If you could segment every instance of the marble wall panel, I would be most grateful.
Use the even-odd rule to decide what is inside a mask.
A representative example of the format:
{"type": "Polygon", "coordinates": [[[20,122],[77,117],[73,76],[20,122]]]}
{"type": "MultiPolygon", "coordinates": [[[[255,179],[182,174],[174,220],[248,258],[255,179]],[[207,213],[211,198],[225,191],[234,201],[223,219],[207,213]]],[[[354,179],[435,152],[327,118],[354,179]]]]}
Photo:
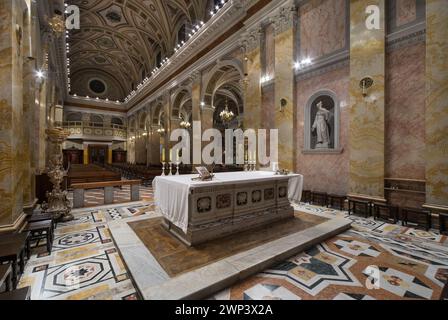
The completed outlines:
{"type": "Polygon", "coordinates": [[[272,24],[265,28],[265,67],[264,65],[265,74],[272,77],[275,73],[275,30],[272,24]]]}
{"type": "Polygon", "coordinates": [[[396,2],[396,23],[397,27],[410,23],[416,20],[417,18],[417,0],[395,0],[396,2]]]}
{"type": "Polygon", "coordinates": [[[384,112],[385,98],[384,94],[385,90],[385,4],[384,0],[350,0],[351,19],[350,62],[350,149],[350,185],[349,194],[355,196],[360,196],[381,201],[384,200],[384,163],[385,129],[384,112]],[[366,23],[367,16],[366,8],[371,5],[377,5],[380,9],[380,29],[367,30],[366,23]],[[360,88],[360,81],[369,75],[374,81],[374,85],[368,90],[367,95],[364,97],[360,88]]]}
{"type": "Polygon", "coordinates": [[[247,60],[247,72],[248,74],[247,79],[248,81],[246,86],[245,99],[245,108],[244,129],[256,129],[260,127],[261,117],[260,107],[261,105],[261,87],[260,80],[262,71],[261,68],[261,64],[260,47],[258,47],[247,53],[248,62],[247,60]]]}
{"type": "Polygon", "coordinates": [[[346,4],[346,0],[309,0],[299,7],[300,35],[300,57],[307,58],[316,59],[342,49],[346,46],[346,36],[347,32],[346,27],[347,11],[346,4]]]}
{"type": "Polygon", "coordinates": [[[21,5],[21,1],[14,1],[8,0],[1,3],[0,10],[0,109],[1,113],[0,124],[0,157],[1,161],[0,170],[0,194],[1,198],[0,205],[0,227],[11,227],[23,214],[23,189],[25,164],[24,159],[25,153],[22,147],[24,142],[22,118],[23,114],[23,85],[22,70],[23,66],[22,55],[22,39],[18,31],[23,29],[23,17],[21,5]]]}
{"type": "Polygon", "coordinates": [[[392,178],[401,178],[425,180],[425,43],[420,43],[404,47],[388,52],[386,59],[386,82],[387,86],[386,95],[386,129],[385,166],[386,176],[392,178]]]}
{"type": "Polygon", "coordinates": [[[278,131],[279,146],[278,144],[279,162],[280,168],[290,170],[294,170],[294,146],[293,142],[294,110],[295,101],[294,90],[294,45],[294,28],[289,28],[288,30],[276,35],[275,40],[275,124],[278,131]],[[286,104],[282,109],[281,101],[286,100],[286,104]]]}
{"type": "Polygon", "coordinates": [[[296,111],[297,115],[295,135],[297,143],[294,145],[297,151],[295,171],[304,175],[304,189],[340,194],[347,194],[349,181],[349,111],[347,106],[349,98],[348,92],[349,86],[349,67],[347,65],[317,76],[297,82],[297,89],[296,93],[297,97],[296,111]],[[342,154],[304,154],[301,152],[305,147],[304,137],[305,133],[305,109],[308,101],[314,93],[323,89],[332,91],[336,94],[341,108],[340,119],[340,145],[343,150],[342,154]]]}
{"type": "Polygon", "coordinates": [[[427,204],[432,205],[448,207],[448,0],[427,0],[426,12],[427,10],[426,66],[426,156],[427,204]]]}

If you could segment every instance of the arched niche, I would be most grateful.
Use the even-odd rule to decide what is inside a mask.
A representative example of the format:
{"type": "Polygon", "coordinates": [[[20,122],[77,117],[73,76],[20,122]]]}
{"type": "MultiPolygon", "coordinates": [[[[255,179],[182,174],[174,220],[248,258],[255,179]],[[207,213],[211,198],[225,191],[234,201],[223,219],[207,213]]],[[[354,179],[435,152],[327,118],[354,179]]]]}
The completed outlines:
{"type": "Polygon", "coordinates": [[[320,90],[311,96],[308,101],[305,108],[304,147],[306,153],[337,153],[341,152],[340,143],[340,103],[335,93],[330,90],[320,90]]]}

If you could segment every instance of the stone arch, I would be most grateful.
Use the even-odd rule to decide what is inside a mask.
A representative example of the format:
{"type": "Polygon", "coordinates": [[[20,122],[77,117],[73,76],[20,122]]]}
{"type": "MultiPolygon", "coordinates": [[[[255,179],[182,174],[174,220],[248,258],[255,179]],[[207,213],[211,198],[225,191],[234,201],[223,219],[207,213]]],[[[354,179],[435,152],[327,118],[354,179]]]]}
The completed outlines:
{"type": "Polygon", "coordinates": [[[144,111],[139,114],[138,129],[141,130],[145,130],[147,129],[146,122],[147,115],[146,111],[144,111]]]}
{"type": "Polygon", "coordinates": [[[225,82],[236,81],[237,78],[241,80],[244,78],[243,66],[240,60],[233,59],[231,60],[224,60],[217,63],[208,73],[204,80],[204,84],[201,96],[201,100],[203,103],[203,107],[213,107],[213,97],[217,89],[225,83],[225,82]]]}
{"type": "Polygon", "coordinates": [[[340,103],[336,93],[331,90],[325,89],[321,89],[310,96],[305,107],[305,124],[304,145],[306,150],[320,152],[327,150],[340,150],[340,103]],[[312,127],[315,120],[316,104],[320,101],[324,101],[324,108],[331,112],[330,114],[328,122],[330,134],[330,145],[326,148],[318,148],[313,138],[312,127]]]}
{"type": "Polygon", "coordinates": [[[155,109],[154,107],[153,118],[153,125],[160,125],[163,117],[165,116],[164,111],[165,111],[162,103],[160,102],[159,101],[156,105],[155,109]]]}
{"type": "Polygon", "coordinates": [[[186,86],[181,86],[172,94],[171,99],[172,110],[171,111],[171,119],[179,119],[181,112],[182,106],[189,100],[191,100],[192,93],[191,92],[191,88],[190,88],[186,86]]]}

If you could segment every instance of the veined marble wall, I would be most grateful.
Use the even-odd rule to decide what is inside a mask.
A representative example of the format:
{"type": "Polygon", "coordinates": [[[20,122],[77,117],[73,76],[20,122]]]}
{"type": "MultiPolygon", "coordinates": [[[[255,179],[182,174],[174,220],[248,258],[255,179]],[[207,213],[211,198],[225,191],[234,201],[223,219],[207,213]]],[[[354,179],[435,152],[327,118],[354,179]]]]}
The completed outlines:
{"type": "Polygon", "coordinates": [[[363,197],[380,201],[384,200],[384,163],[385,129],[384,111],[385,105],[384,97],[385,87],[385,4],[384,0],[350,0],[350,7],[351,14],[350,21],[351,28],[350,41],[350,173],[350,182],[349,195],[363,197]],[[366,26],[367,15],[366,8],[371,5],[377,5],[380,9],[380,29],[368,30],[366,26]],[[368,91],[367,96],[363,97],[359,81],[368,76],[374,80],[374,84],[368,91]]]}
{"type": "Polygon", "coordinates": [[[426,61],[426,164],[427,196],[426,201],[428,205],[445,207],[448,211],[448,0],[427,0],[427,18],[426,61]]]}
{"type": "Polygon", "coordinates": [[[347,65],[314,77],[297,82],[297,105],[296,109],[297,117],[296,123],[297,129],[295,132],[297,144],[295,146],[297,150],[296,163],[295,171],[304,175],[304,188],[307,190],[312,190],[332,193],[337,194],[347,194],[349,181],[349,113],[348,106],[349,96],[348,92],[349,88],[349,68],[347,65]],[[305,109],[308,101],[313,94],[322,89],[330,90],[334,92],[339,100],[340,107],[340,147],[344,150],[339,154],[304,154],[301,152],[305,147],[304,137],[305,127],[305,109]]]}
{"type": "Polygon", "coordinates": [[[417,18],[417,0],[395,0],[396,2],[396,17],[397,26],[401,26],[407,24],[416,20],[417,18]]]}
{"type": "Polygon", "coordinates": [[[24,136],[22,123],[23,113],[23,79],[22,75],[23,63],[22,59],[23,53],[21,34],[17,31],[23,28],[23,2],[14,0],[4,0],[0,8],[0,124],[0,228],[13,228],[23,215],[23,193],[24,173],[26,163],[22,159],[28,158],[23,148],[24,136]]]}
{"type": "Polygon", "coordinates": [[[386,128],[385,169],[387,177],[425,180],[425,43],[422,42],[396,49],[388,53],[386,57],[386,128]]]}
{"type": "Polygon", "coordinates": [[[293,136],[294,128],[294,114],[295,98],[294,93],[295,87],[294,78],[295,38],[295,28],[291,26],[285,31],[276,34],[275,41],[275,124],[278,131],[279,146],[278,147],[280,168],[292,171],[294,168],[294,140],[293,136]],[[282,99],[286,104],[282,108],[282,99]]]}
{"type": "Polygon", "coordinates": [[[300,35],[300,57],[307,58],[316,59],[342,49],[346,46],[346,36],[347,32],[346,27],[346,0],[309,0],[299,7],[300,35]]]}

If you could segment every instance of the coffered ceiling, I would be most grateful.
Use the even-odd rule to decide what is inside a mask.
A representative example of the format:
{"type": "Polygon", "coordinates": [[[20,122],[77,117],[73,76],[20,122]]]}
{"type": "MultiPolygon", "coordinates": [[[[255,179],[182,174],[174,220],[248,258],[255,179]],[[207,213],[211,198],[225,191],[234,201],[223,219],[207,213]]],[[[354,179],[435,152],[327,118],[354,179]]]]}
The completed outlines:
{"type": "Polygon", "coordinates": [[[163,57],[171,55],[177,43],[177,34],[181,25],[186,24],[188,29],[191,25],[206,19],[208,4],[214,2],[207,0],[69,0],[68,4],[77,5],[81,10],[81,30],[71,30],[68,40],[70,47],[69,53],[71,74],[71,93],[84,96],[96,97],[122,101],[145,77],[150,75],[151,71],[155,66],[158,53],[163,57]]]}

